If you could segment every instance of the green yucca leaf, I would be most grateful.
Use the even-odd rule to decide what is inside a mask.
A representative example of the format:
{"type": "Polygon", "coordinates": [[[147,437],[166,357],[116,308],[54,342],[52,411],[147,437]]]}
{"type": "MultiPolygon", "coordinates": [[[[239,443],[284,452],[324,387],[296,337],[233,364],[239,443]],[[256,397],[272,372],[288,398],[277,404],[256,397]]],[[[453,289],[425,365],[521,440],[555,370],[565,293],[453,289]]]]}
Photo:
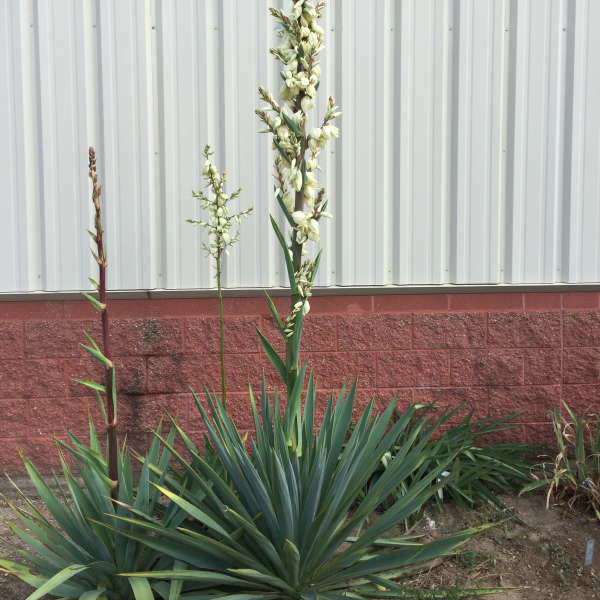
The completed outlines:
{"type": "MultiPolygon", "coordinates": [[[[153,571],[134,573],[122,573],[121,576],[133,579],[135,578],[170,579],[186,581],[192,581],[205,584],[215,585],[224,585],[236,587],[245,587],[249,584],[246,579],[222,573],[200,570],[181,570],[176,570],[153,571]]],[[[270,589],[266,586],[261,586],[265,590],[270,589]]]]}
{"type": "Polygon", "coordinates": [[[154,595],[147,579],[143,578],[135,577],[129,577],[129,583],[135,596],[135,600],[154,600],[154,595]]]}
{"type": "MultiPolygon", "coordinates": [[[[169,587],[169,594],[167,600],[179,600],[181,592],[183,585],[183,580],[173,579],[169,587]]],[[[180,561],[175,560],[173,564],[173,571],[181,571],[185,570],[186,565],[180,561]]]]}
{"type": "Polygon", "coordinates": [[[290,159],[288,156],[275,139],[273,139],[273,143],[281,156],[288,165],[291,163],[290,159]]]}
{"type": "Polygon", "coordinates": [[[106,357],[104,355],[99,349],[81,343],[80,346],[94,358],[103,364],[108,368],[112,366],[112,362],[106,357]]]}
{"type": "Polygon", "coordinates": [[[265,289],[264,293],[267,303],[272,315],[279,330],[282,335],[284,334],[284,325],[282,320],[273,301],[267,291],[265,289]]]}
{"type": "Polygon", "coordinates": [[[97,600],[101,598],[102,596],[106,597],[105,594],[105,590],[103,589],[99,589],[97,590],[90,590],[86,592],[83,593],[79,598],[79,600],[97,600]]]}
{"type": "Polygon", "coordinates": [[[118,412],[117,390],[116,375],[116,369],[111,365],[109,377],[111,377],[111,398],[107,399],[112,402],[113,414],[116,423],[118,412]]]}
{"type": "Polygon", "coordinates": [[[98,350],[100,350],[99,346],[97,344],[93,338],[84,330],[83,332],[90,345],[95,349],[98,350]]]}
{"type": "Polygon", "coordinates": [[[258,335],[261,345],[265,353],[276,370],[282,379],[285,381],[287,377],[287,372],[286,367],[284,362],[277,353],[274,349],[270,342],[266,339],[260,330],[256,326],[256,331],[258,335]]]}
{"type": "Polygon", "coordinates": [[[153,484],[160,492],[177,505],[188,514],[201,523],[226,538],[229,538],[229,533],[217,522],[213,519],[205,512],[167,489],[156,484],[153,484]]]}
{"type": "MultiPolygon", "coordinates": [[[[108,418],[107,416],[105,404],[98,390],[95,390],[95,394],[100,411],[102,415],[104,424],[108,426],[108,418]]],[[[92,443],[90,439],[90,441],[90,446],[92,443]]]]}
{"type": "Polygon", "coordinates": [[[270,218],[272,226],[275,232],[277,238],[282,249],[284,253],[284,257],[288,274],[288,277],[292,293],[296,294],[297,290],[297,285],[295,279],[294,273],[294,269],[291,257],[290,257],[288,248],[284,238],[275,220],[274,220],[272,216],[270,218]]]}
{"type": "MultiPolygon", "coordinates": [[[[281,209],[285,216],[288,223],[292,228],[297,227],[290,213],[285,205],[283,201],[283,195],[281,192],[277,194],[276,198],[281,209]]],[[[289,164],[289,158],[288,161],[289,164]]],[[[266,290],[265,293],[266,295],[266,290]]]]}
{"type": "Polygon", "coordinates": [[[73,378],[73,382],[74,381],[92,389],[105,393],[107,391],[106,390],[105,386],[99,383],[92,381],[73,378]]]}
{"type": "Polygon", "coordinates": [[[272,543],[258,528],[255,524],[248,521],[231,509],[226,509],[238,523],[250,540],[254,541],[254,546],[266,559],[266,563],[275,571],[281,574],[284,570],[282,559],[277,550],[272,543]]]}
{"type": "Polygon", "coordinates": [[[28,596],[26,600],[38,600],[47,594],[52,592],[58,588],[64,583],[75,576],[89,568],[89,565],[81,565],[73,564],[63,569],[50,578],[42,585],[36,589],[33,593],[28,596]]]}
{"type": "Polygon", "coordinates": [[[82,296],[88,300],[94,307],[97,311],[102,312],[106,308],[105,305],[100,302],[95,298],[89,294],[84,292],[82,292],[82,296]]]}
{"type": "Polygon", "coordinates": [[[282,112],[281,110],[280,115],[284,120],[286,124],[290,129],[296,136],[298,139],[302,139],[302,134],[295,122],[283,111],[282,112]]]}
{"type": "Polygon", "coordinates": [[[264,589],[279,589],[290,594],[295,594],[294,588],[284,580],[274,576],[252,569],[247,569],[231,568],[227,571],[248,581],[247,585],[264,589]]]}
{"type": "MultiPolygon", "coordinates": [[[[16,562],[3,559],[0,559],[0,570],[16,577],[33,587],[38,588],[42,586],[47,582],[48,578],[42,577],[31,572],[30,568],[26,566],[16,562]]],[[[82,590],[77,586],[73,585],[70,581],[62,582],[55,590],[56,593],[61,593],[67,596],[79,597],[82,590]]]]}

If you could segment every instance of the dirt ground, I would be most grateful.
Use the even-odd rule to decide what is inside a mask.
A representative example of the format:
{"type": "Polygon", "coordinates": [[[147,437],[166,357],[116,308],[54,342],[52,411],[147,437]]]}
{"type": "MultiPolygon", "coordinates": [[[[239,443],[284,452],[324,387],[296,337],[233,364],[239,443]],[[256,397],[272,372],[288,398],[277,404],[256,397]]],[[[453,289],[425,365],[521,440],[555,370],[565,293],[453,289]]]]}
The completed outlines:
{"type": "MultiPolygon", "coordinates": [[[[528,600],[567,599],[584,600],[600,598],[600,523],[582,516],[569,515],[556,508],[545,510],[545,497],[537,494],[524,497],[506,496],[503,500],[513,518],[476,536],[459,549],[459,553],[427,571],[420,573],[410,580],[415,587],[432,589],[465,588],[507,588],[503,592],[483,597],[495,600],[528,600]],[[595,552],[592,567],[584,567],[585,550],[588,539],[595,539],[595,552]]],[[[447,505],[441,514],[435,507],[427,509],[417,529],[433,537],[488,522],[503,520],[508,515],[489,507],[466,511],[452,505],[447,505]]]]}
{"type": "MultiPolygon", "coordinates": [[[[415,574],[408,580],[416,587],[431,589],[504,587],[506,591],[486,597],[495,600],[600,599],[600,525],[581,516],[569,516],[556,509],[544,510],[544,497],[537,495],[523,498],[509,496],[503,499],[514,518],[477,536],[460,549],[459,553],[424,571],[415,574]],[[586,543],[590,539],[596,539],[596,550],[592,567],[583,567],[586,543]]],[[[442,513],[434,507],[429,507],[415,529],[432,538],[470,526],[506,518],[506,514],[487,508],[470,511],[464,511],[453,505],[447,505],[442,513]]],[[[18,558],[18,540],[6,525],[5,520],[11,518],[11,511],[0,500],[0,555],[7,558],[18,558]]],[[[24,600],[32,590],[9,575],[0,573],[0,600],[24,600]]],[[[2,482],[0,489],[13,500],[19,502],[12,491],[2,482]]],[[[24,483],[25,489],[35,502],[39,502],[24,483]]]]}

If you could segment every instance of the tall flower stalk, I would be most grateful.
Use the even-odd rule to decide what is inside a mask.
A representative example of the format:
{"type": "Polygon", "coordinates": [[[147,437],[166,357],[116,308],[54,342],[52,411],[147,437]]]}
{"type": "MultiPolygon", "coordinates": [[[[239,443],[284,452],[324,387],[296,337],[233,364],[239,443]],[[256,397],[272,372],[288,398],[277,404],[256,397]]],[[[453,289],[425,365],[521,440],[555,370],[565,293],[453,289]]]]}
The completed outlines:
{"type": "Polygon", "coordinates": [[[117,404],[116,374],[110,347],[108,305],[106,295],[106,273],[108,264],[103,239],[103,231],[100,198],[102,189],[98,182],[98,178],[96,170],[96,156],[94,148],[89,147],[89,177],[92,183],[92,200],[95,212],[94,221],[94,230],[88,230],[96,246],[96,251],[90,250],[99,268],[99,282],[90,277],[90,281],[98,293],[98,299],[84,292],[83,296],[100,312],[102,327],[102,338],[103,346],[101,350],[94,340],[86,333],[90,346],[82,344],[83,348],[104,365],[104,385],[82,380],[77,381],[94,389],[107,427],[107,452],[108,476],[111,481],[111,497],[114,502],[118,497],[118,448],[117,429],[118,423],[117,404]],[[106,404],[102,399],[100,392],[104,392],[106,399],[106,404]]]}
{"type": "Polygon", "coordinates": [[[308,245],[319,241],[319,225],[321,218],[331,216],[326,210],[325,190],[319,187],[317,176],[319,169],[318,157],[332,138],[338,137],[339,132],[333,121],[340,114],[333,98],[329,98],[326,111],[318,126],[308,129],[308,120],[315,103],[321,75],[319,55],[323,49],[323,29],[318,23],[325,2],[312,3],[307,0],[293,2],[290,14],[272,7],[270,11],[277,23],[281,45],[271,49],[271,54],[282,64],[281,75],[283,83],[279,92],[279,101],[265,88],[259,86],[259,95],[266,105],[255,112],[267,128],[262,131],[273,135],[273,147],[276,152],[275,165],[275,196],[291,230],[287,242],[273,217],[271,222],[284,253],[291,291],[289,315],[284,319],[280,317],[270,297],[266,294],[268,304],[285,342],[285,361],[259,331],[259,336],[264,349],[284,381],[289,399],[299,378],[299,355],[304,315],[310,310],[309,299],[321,256],[320,250],[313,259],[308,256],[308,245]]]}
{"type": "Polygon", "coordinates": [[[222,288],[222,262],[223,254],[228,254],[228,248],[234,245],[239,239],[239,229],[232,234],[232,225],[240,223],[242,217],[248,217],[254,208],[247,209],[238,213],[230,214],[229,203],[240,195],[241,187],[229,195],[225,193],[224,187],[226,180],[226,174],[218,172],[215,166],[211,161],[212,152],[210,146],[206,145],[204,152],[205,162],[202,174],[206,181],[207,195],[202,191],[192,192],[194,198],[199,199],[202,203],[202,208],[208,211],[210,218],[206,221],[196,218],[187,220],[193,224],[206,228],[209,234],[209,243],[202,245],[207,254],[215,259],[218,296],[219,316],[221,388],[221,400],[224,408],[226,405],[226,379],[224,353],[224,318],[222,288]]]}

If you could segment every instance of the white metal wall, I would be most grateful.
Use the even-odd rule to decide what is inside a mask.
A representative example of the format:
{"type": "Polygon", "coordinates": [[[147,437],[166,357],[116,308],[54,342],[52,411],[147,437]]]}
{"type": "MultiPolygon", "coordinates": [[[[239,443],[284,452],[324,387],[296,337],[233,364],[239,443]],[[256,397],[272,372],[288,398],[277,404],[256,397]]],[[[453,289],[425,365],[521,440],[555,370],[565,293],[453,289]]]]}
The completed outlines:
{"type": "MultiPolygon", "coordinates": [[[[323,161],[323,177],[336,219],[325,224],[320,285],[450,284],[596,282],[600,275],[600,0],[328,0],[325,12],[326,39],[319,110],[331,92],[343,109],[340,139],[323,161]]],[[[0,291],[85,289],[93,267],[88,254],[91,215],[86,167],[88,145],[96,145],[104,191],[111,289],[208,288],[215,284],[209,266],[200,249],[201,233],[184,221],[198,212],[189,192],[201,185],[202,147],[211,142],[232,186],[243,186],[241,206],[255,205],[256,214],[243,224],[242,241],[227,261],[226,280],[228,288],[284,285],[285,274],[266,213],[277,211],[272,195],[270,141],[256,134],[257,85],[279,88],[277,66],[266,50],[276,42],[266,0],[0,0],[0,291]]]]}

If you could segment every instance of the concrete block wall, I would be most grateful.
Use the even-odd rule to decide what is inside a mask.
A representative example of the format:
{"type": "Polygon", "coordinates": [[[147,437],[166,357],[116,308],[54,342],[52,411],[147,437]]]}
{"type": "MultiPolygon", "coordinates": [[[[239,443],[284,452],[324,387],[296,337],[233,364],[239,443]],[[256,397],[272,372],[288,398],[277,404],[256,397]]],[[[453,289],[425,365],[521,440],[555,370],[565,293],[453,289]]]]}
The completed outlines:
{"type": "MultiPolygon", "coordinates": [[[[548,413],[563,398],[577,410],[600,404],[600,292],[495,293],[402,294],[313,297],[306,321],[302,350],[317,378],[321,411],[330,393],[339,389],[345,379],[359,375],[358,407],[364,406],[372,396],[381,408],[398,393],[398,405],[435,401],[453,407],[464,401],[479,416],[501,416],[525,408],[516,429],[506,432],[502,439],[544,442],[553,440],[548,413]]],[[[85,301],[58,300],[54,301],[0,301],[0,468],[14,472],[22,470],[19,449],[44,469],[58,463],[52,435],[63,437],[66,429],[85,437],[89,413],[101,424],[94,396],[71,378],[101,378],[100,368],[79,346],[85,330],[100,341],[98,316],[85,301]]],[[[201,393],[205,384],[214,392],[220,389],[217,304],[215,299],[111,300],[111,333],[119,380],[121,425],[133,445],[142,449],[165,410],[176,416],[189,433],[199,439],[203,428],[191,397],[190,387],[201,393]]],[[[282,345],[263,298],[226,298],[226,365],[228,377],[228,408],[242,430],[251,430],[248,396],[248,383],[258,390],[263,369],[269,389],[281,383],[261,351],[255,330],[257,325],[280,350],[282,345]]],[[[277,298],[278,307],[285,313],[287,299],[277,298]]]]}

